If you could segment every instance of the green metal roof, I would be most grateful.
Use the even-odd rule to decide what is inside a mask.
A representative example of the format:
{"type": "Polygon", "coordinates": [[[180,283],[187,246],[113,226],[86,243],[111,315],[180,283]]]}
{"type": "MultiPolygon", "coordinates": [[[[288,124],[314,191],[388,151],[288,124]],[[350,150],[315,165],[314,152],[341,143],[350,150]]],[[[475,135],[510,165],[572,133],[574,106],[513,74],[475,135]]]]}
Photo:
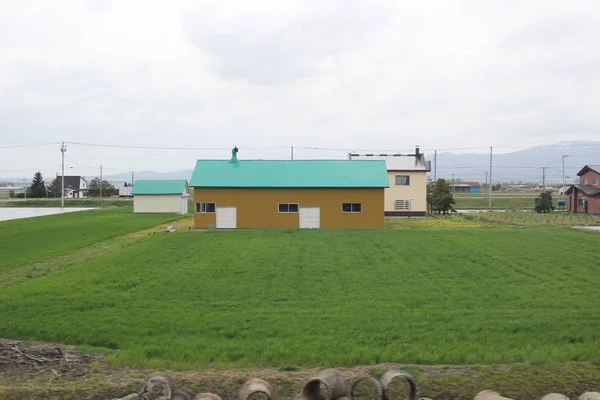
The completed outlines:
{"type": "Polygon", "coordinates": [[[132,195],[155,195],[178,194],[183,194],[187,187],[187,180],[136,180],[132,189],[132,195]]]}
{"type": "Polygon", "coordinates": [[[220,187],[287,188],[385,188],[389,186],[385,161],[381,160],[242,160],[231,162],[227,160],[198,160],[189,185],[195,187],[220,187]]]}

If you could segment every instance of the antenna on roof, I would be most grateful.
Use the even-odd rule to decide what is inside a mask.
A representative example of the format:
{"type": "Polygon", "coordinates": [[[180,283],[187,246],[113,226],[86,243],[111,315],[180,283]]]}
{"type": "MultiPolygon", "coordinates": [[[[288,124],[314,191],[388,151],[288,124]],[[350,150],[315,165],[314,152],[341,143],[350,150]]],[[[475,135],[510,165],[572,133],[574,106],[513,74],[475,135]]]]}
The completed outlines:
{"type": "Polygon", "coordinates": [[[231,158],[230,163],[239,163],[237,156],[238,151],[239,151],[237,146],[235,146],[232,150],[231,152],[232,154],[231,158]]]}

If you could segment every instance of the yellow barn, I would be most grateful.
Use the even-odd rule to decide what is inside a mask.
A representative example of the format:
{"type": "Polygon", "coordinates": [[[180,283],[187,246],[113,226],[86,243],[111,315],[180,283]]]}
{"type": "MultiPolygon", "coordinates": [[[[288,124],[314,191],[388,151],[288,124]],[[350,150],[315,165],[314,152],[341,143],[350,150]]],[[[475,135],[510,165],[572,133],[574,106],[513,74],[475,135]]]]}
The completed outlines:
{"type": "Polygon", "coordinates": [[[194,190],[195,209],[194,224],[196,229],[206,229],[213,224],[217,229],[252,228],[384,228],[384,189],[389,187],[385,161],[377,160],[358,161],[342,160],[238,160],[236,147],[230,160],[198,160],[190,183],[194,190]]]}

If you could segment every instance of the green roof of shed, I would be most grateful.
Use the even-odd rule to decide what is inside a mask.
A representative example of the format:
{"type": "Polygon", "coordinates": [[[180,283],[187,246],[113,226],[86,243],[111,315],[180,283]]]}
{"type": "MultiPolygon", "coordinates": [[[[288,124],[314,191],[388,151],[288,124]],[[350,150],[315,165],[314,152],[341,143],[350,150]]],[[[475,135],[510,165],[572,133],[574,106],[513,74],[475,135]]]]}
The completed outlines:
{"type": "Polygon", "coordinates": [[[136,180],[131,191],[132,195],[154,195],[183,194],[187,189],[187,180],[136,180]]]}
{"type": "Polygon", "coordinates": [[[386,165],[384,160],[241,160],[233,163],[227,160],[198,160],[189,185],[195,187],[235,187],[258,188],[382,188],[389,187],[386,165]]]}

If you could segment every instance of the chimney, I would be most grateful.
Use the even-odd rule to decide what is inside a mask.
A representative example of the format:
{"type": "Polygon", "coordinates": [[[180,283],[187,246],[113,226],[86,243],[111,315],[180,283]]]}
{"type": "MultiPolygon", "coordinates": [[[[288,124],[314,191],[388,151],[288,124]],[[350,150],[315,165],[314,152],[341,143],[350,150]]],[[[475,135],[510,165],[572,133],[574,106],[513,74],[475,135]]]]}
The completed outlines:
{"type": "Polygon", "coordinates": [[[419,158],[420,156],[420,152],[419,145],[416,145],[415,152],[416,157],[419,158]]]}
{"type": "Polygon", "coordinates": [[[228,162],[236,164],[239,163],[237,156],[238,150],[237,146],[236,146],[232,149],[231,154],[232,154],[231,158],[232,159],[228,162]]]}

